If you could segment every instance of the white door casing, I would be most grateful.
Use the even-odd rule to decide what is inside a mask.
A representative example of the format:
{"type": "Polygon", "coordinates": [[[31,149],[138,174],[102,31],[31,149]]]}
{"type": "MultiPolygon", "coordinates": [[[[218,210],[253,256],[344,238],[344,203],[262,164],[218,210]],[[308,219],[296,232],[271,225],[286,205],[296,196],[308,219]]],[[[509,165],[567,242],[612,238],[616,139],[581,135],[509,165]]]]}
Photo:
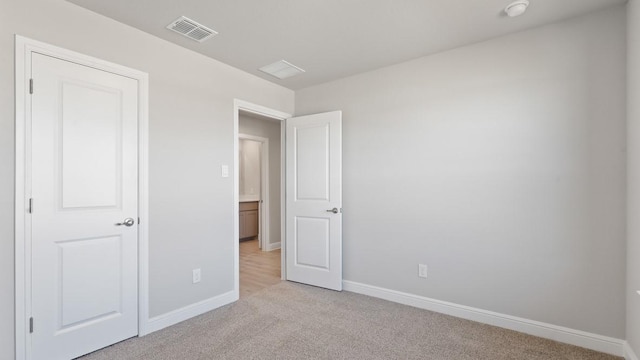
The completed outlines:
{"type": "Polygon", "coordinates": [[[137,80],[45,55],[34,53],[32,57],[32,76],[35,88],[32,97],[31,134],[31,187],[33,210],[31,217],[31,314],[34,319],[34,331],[31,335],[32,359],[67,359],[79,356],[138,334],[138,121],[139,105],[137,80]],[[117,226],[126,218],[135,219],[132,226],[117,226]]]}
{"type": "Polygon", "coordinates": [[[330,112],[286,119],[286,246],[287,280],[298,282],[340,291],[342,287],[342,158],[341,129],[342,115],[340,111],[330,112]]]}

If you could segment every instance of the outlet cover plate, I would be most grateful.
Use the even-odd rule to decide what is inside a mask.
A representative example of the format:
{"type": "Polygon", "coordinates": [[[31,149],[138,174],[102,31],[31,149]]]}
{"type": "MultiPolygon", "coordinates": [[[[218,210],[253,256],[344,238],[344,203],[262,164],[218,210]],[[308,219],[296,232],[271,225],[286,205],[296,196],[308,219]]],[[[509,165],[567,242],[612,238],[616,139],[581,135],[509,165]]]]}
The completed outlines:
{"type": "Polygon", "coordinates": [[[427,265],[425,264],[419,264],[418,272],[418,276],[423,278],[427,278],[427,265]]]}

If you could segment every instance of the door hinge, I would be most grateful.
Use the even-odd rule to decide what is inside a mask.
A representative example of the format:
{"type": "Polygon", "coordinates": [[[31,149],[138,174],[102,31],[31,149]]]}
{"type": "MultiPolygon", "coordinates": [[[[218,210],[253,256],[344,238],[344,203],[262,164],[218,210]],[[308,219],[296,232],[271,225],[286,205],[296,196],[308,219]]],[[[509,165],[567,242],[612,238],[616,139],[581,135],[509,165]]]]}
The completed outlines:
{"type": "Polygon", "coordinates": [[[138,216],[137,221],[138,219],[138,224],[140,224],[140,219],[138,216]]]}
{"type": "Polygon", "coordinates": [[[33,333],[34,330],[34,326],[33,317],[30,317],[29,322],[29,332],[32,333],[33,333]]]}
{"type": "Polygon", "coordinates": [[[28,204],[28,213],[31,214],[33,213],[33,200],[34,199],[30,198],[28,204]]]}
{"type": "Polygon", "coordinates": [[[33,94],[33,79],[31,79],[33,78],[29,79],[29,93],[32,94],[33,94]]]}

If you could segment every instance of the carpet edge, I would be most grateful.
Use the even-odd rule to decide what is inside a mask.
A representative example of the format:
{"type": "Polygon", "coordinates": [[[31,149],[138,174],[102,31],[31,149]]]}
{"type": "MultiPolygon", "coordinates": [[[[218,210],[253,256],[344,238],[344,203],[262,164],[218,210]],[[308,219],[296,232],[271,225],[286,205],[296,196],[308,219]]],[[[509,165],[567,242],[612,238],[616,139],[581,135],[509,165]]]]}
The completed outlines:
{"type": "Polygon", "coordinates": [[[144,325],[141,324],[139,331],[139,336],[143,336],[181,322],[192,318],[231,303],[238,300],[238,292],[234,290],[201,301],[148,319],[144,325]]]}
{"type": "Polygon", "coordinates": [[[512,330],[535,336],[618,356],[626,356],[628,350],[634,355],[626,360],[638,360],[626,341],[614,338],[551,324],[504,314],[444,301],[429,298],[417,295],[351,281],[343,280],[343,290],[370,296],[394,302],[465,319],[512,330]]]}

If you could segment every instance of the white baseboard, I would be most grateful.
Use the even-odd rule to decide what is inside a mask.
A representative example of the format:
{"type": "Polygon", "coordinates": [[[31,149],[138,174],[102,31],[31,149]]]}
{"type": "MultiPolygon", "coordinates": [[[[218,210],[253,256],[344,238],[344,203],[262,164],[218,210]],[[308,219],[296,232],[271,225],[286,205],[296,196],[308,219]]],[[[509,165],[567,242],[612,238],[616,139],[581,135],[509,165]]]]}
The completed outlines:
{"type": "MultiPolygon", "coordinates": [[[[344,290],[374,297],[398,303],[483,323],[569,344],[586,348],[618,356],[623,356],[627,353],[633,354],[632,350],[624,340],[604,336],[559,326],[471,307],[402,292],[350,281],[343,281],[344,290]]],[[[626,360],[639,360],[633,355],[626,360]]]]}
{"type": "Polygon", "coordinates": [[[266,251],[270,251],[280,249],[281,247],[281,242],[276,242],[278,243],[273,243],[267,244],[266,249],[266,251]]]}
{"type": "Polygon", "coordinates": [[[639,360],[638,356],[635,353],[630,345],[626,340],[624,343],[624,358],[627,360],[639,360]]]}
{"type": "Polygon", "coordinates": [[[238,300],[239,296],[238,292],[234,290],[184,307],[149,319],[145,325],[140,327],[140,336],[146,335],[148,334],[189,319],[228,304],[238,300]]]}

